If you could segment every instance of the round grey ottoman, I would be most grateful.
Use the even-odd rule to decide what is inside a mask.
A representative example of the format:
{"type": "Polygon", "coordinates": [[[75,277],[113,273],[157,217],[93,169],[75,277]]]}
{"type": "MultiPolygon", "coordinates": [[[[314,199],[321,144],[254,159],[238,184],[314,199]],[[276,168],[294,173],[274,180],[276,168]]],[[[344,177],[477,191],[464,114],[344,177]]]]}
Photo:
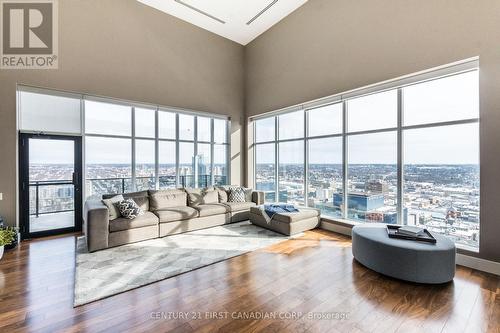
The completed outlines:
{"type": "Polygon", "coordinates": [[[447,238],[439,234],[433,233],[437,241],[435,244],[408,240],[389,238],[386,229],[386,224],[377,224],[355,225],[352,230],[352,252],[355,259],[363,265],[379,273],[396,278],[408,281],[420,283],[438,284],[451,281],[455,274],[455,244],[447,238]]]}

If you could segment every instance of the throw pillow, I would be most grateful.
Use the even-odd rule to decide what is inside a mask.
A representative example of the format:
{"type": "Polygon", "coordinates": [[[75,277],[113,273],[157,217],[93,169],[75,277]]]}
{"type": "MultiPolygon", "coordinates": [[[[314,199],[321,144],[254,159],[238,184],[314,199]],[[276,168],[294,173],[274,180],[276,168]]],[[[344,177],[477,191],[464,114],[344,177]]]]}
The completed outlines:
{"type": "Polygon", "coordinates": [[[253,190],[251,188],[247,188],[240,186],[235,185],[231,185],[229,186],[225,186],[225,187],[227,190],[228,194],[231,189],[240,189],[244,192],[245,198],[244,202],[252,202],[252,194],[253,190]]]}
{"type": "Polygon", "coordinates": [[[144,212],[137,204],[133,199],[127,199],[120,201],[118,204],[119,210],[122,216],[128,219],[133,219],[139,216],[144,214],[144,212]]]}
{"type": "Polygon", "coordinates": [[[124,200],[124,197],[121,195],[117,195],[111,198],[102,200],[102,201],[106,206],[108,208],[109,216],[109,220],[113,220],[121,216],[120,212],[117,206],[119,202],[124,200]]]}
{"type": "Polygon", "coordinates": [[[203,193],[203,203],[206,204],[210,204],[217,203],[219,202],[218,191],[216,190],[210,190],[203,193]]]}
{"type": "Polygon", "coordinates": [[[186,188],[185,190],[187,193],[188,202],[189,206],[196,206],[202,204],[203,204],[203,189],[199,188],[186,188]]]}
{"type": "Polygon", "coordinates": [[[249,188],[242,187],[243,192],[244,190],[245,196],[245,201],[248,202],[252,202],[252,194],[253,190],[249,188]]]}
{"type": "Polygon", "coordinates": [[[130,198],[134,200],[140,208],[144,211],[148,211],[149,209],[149,198],[148,191],[138,191],[140,192],[135,192],[123,194],[124,198],[130,198]]]}
{"type": "Polygon", "coordinates": [[[243,189],[241,188],[232,188],[229,190],[228,201],[229,202],[245,202],[245,193],[243,189]]]}
{"type": "Polygon", "coordinates": [[[217,189],[218,193],[218,198],[220,203],[223,203],[228,201],[228,194],[226,190],[222,187],[218,187],[217,189]]]}

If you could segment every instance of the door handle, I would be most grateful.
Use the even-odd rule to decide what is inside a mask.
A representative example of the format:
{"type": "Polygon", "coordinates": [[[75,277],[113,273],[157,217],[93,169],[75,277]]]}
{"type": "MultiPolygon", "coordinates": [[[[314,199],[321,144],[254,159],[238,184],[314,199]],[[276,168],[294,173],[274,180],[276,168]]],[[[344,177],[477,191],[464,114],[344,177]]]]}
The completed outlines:
{"type": "Polygon", "coordinates": [[[73,172],[72,177],[72,181],[75,186],[77,186],[79,182],[78,181],[78,174],[79,173],[73,172]]]}

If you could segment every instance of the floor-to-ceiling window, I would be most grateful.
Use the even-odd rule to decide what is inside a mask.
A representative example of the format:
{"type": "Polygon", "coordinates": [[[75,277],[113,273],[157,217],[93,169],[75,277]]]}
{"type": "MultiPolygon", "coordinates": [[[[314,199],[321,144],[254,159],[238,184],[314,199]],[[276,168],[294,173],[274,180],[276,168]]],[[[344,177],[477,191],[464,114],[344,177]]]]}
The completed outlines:
{"type": "Polygon", "coordinates": [[[348,169],[347,187],[348,197],[347,218],[356,220],[392,223],[388,220],[388,216],[394,217],[393,224],[397,221],[396,217],[397,209],[397,139],[396,130],[376,133],[349,135],[347,139],[348,143],[348,157],[347,161],[348,169]]]}
{"type": "Polygon", "coordinates": [[[214,185],[221,185],[228,184],[229,165],[228,156],[229,152],[228,137],[228,122],[222,119],[218,119],[214,118],[213,121],[212,140],[213,144],[213,155],[212,172],[211,170],[214,185]]]}
{"type": "Polygon", "coordinates": [[[103,100],[96,101],[84,98],[86,170],[86,197],[112,193],[181,187],[204,187],[216,184],[227,184],[228,166],[228,144],[227,139],[228,121],[224,119],[178,112],[163,108],[139,107],[132,104],[103,100]]]}
{"type": "Polygon", "coordinates": [[[304,204],[305,193],[304,182],[304,155],[304,112],[303,110],[282,114],[277,117],[278,129],[277,133],[278,141],[278,185],[279,201],[295,204],[304,204]]]}
{"type": "Polygon", "coordinates": [[[322,216],[364,222],[398,223],[424,226],[430,230],[448,235],[459,245],[477,248],[479,240],[479,108],[478,71],[476,62],[404,79],[393,84],[385,84],[325,99],[325,103],[315,101],[271,116],[254,119],[254,141],[255,185],[257,189],[265,191],[267,202],[286,202],[321,209],[322,216]]]}
{"type": "Polygon", "coordinates": [[[308,173],[308,188],[307,192],[308,196],[308,206],[319,208],[324,216],[342,217],[341,202],[337,197],[342,194],[343,168],[342,160],[343,154],[342,134],[343,128],[343,103],[335,103],[307,110],[307,133],[308,157],[306,162],[308,173]]]}
{"type": "Polygon", "coordinates": [[[84,127],[86,136],[84,141],[85,153],[86,191],[87,196],[101,195],[107,193],[120,193],[132,191],[133,187],[132,179],[133,165],[132,149],[133,145],[132,136],[132,107],[124,104],[115,104],[91,100],[85,100],[85,108],[84,127]]]}
{"type": "Polygon", "coordinates": [[[134,116],[134,125],[135,130],[133,134],[135,138],[134,149],[135,182],[137,191],[142,190],[155,189],[156,184],[156,180],[155,176],[156,166],[155,162],[156,158],[156,110],[153,108],[144,108],[136,107],[133,112],[134,116]]]}
{"type": "Polygon", "coordinates": [[[403,121],[402,142],[404,170],[403,183],[404,208],[409,224],[424,225],[431,230],[445,234],[460,244],[475,247],[479,245],[479,196],[479,88],[478,71],[476,70],[402,88],[402,99],[403,121]]]}
{"type": "Polygon", "coordinates": [[[158,150],[159,168],[158,172],[159,184],[159,188],[162,189],[175,188],[177,184],[177,117],[176,113],[160,110],[158,112],[158,135],[159,141],[158,146],[159,146],[158,150]]]}
{"type": "MultiPolygon", "coordinates": [[[[109,98],[20,86],[18,96],[19,128],[20,132],[79,136],[83,137],[83,151],[85,190],[85,197],[99,197],[104,194],[182,187],[201,187],[227,184],[229,176],[229,120],[225,117],[187,110],[143,104],[109,98]]],[[[46,170],[45,173],[50,174],[51,170],[46,170]]]]}
{"type": "Polygon", "coordinates": [[[265,200],[271,202],[276,201],[276,172],[276,145],[275,141],[276,127],[276,117],[271,117],[260,120],[257,120],[254,125],[255,137],[255,185],[256,189],[265,193],[265,200]]]}

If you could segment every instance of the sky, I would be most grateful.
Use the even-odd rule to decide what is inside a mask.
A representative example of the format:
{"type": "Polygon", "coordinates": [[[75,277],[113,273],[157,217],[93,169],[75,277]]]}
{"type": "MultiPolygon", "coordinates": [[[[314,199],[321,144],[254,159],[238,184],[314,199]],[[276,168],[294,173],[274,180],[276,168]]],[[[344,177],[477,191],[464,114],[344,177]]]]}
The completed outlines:
{"type": "MultiPolygon", "coordinates": [[[[410,125],[474,118],[478,116],[478,72],[476,71],[405,87],[403,91],[404,111],[404,125],[410,125]]],[[[479,160],[479,123],[458,125],[408,130],[403,130],[404,162],[408,164],[477,164],[479,160]]],[[[396,127],[397,94],[395,90],[356,98],[347,102],[348,125],[349,131],[357,131],[396,127]]],[[[396,131],[382,133],[354,135],[348,135],[349,164],[396,163],[396,131]]],[[[85,127],[88,133],[131,135],[131,107],[90,101],[85,101],[86,122],[85,127]]],[[[130,139],[85,137],[87,163],[130,163],[132,151],[130,139]]],[[[309,110],[310,135],[340,134],[342,125],[342,104],[333,104],[327,106],[309,110]]],[[[72,160],[72,151],[67,142],[40,140],[33,140],[30,151],[32,163],[66,163],[72,160]]],[[[342,153],[341,138],[309,140],[310,163],[324,164],[331,163],[336,164],[341,163],[342,153]]],[[[304,111],[298,111],[278,116],[280,140],[304,137],[304,111]]],[[[302,163],[304,159],[304,140],[296,142],[279,143],[279,159],[284,163],[302,163]]],[[[136,129],[143,136],[153,137],[154,123],[154,111],[146,109],[136,109],[141,116],[136,129]]],[[[256,121],[256,139],[261,141],[275,140],[274,117],[256,121]]],[[[137,162],[154,163],[154,142],[137,140],[137,162]]],[[[179,115],[180,137],[192,140],[194,129],[194,118],[190,115],[179,115]]],[[[274,163],[274,145],[257,145],[257,163],[274,163]]],[[[194,149],[193,144],[180,144],[180,163],[190,163],[194,149]]],[[[209,118],[200,117],[199,136],[208,140],[210,124],[209,118]]],[[[170,113],[163,111],[166,122],[162,128],[166,133],[175,130],[175,118],[169,117],[170,113]]],[[[175,149],[167,147],[162,160],[174,161],[175,149]]],[[[224,122],[216,122],[215,136],[219,137],[224,122]]]]}
{"type": "MultiPolygon", "coordinates": [[[[404,126],[408,126],[476,118],[479,117],[478,71],[473,71],[403,88],[404,126]]],[[[403,131],[404,162],[410,164],[479,164],[479,128],[478,123],[469,124],[407,130],[403,131]]],[[[397,90],[392,90],[352,99],[347,102],[348,132],[395,128],[397,124],[397,90]]],[[[348,141],[349,163],[360,164],[381,164],[396,163],[397,155],[397,138],[396,131],[382,133],[350,135],[348,141]]],[[[315,126],[309,129],[310,135],[341,134],[342,120],[342,107],[339,103],[309,110],[309,124],[315,126]]],[[[339,144],[320,139],[311,142],[310,148],[311,163],[325,164],[340,160],[343,151],[339,144]]],[[[300,138],[304,132],[304,111],[297,111],[292,113],[278,116],[280,139],[300,138]]],[[[274,117],[256,121],[256,142],[274,141],[275,131],[274,117]]],[[[280,142],[279,155],[281,161],[297,161],[299,155],[303,160],[303,146],[280,142]]],[[[257,146],[257,163],[274,163],[274,148],[257,146]]]]}
{"type": "MultiPolygon", "coordinates": [[[[408,130],[403,132],[404,152],[404,163],[409,164],[479,164],[479,127],[477,123],[408,130]]],[[[397,160],[397,154],[396,131],[371,134],[354,135],[348,136],[349,163],[358,164],[395,164],[397,160]]],[[[309,140],[310,144],[309,152],[310,163],[317,164],[342,163],[342,137],[332,138],[309,140]]],[[[279,152],[280,160],[287,163],[303,161],[303,144],[294,144],[288,142],[279,144],[279,152]]],[[[261,144],[256,146],[257,163],[274,163],[274,144],[261,144]]]]}
{"type": "Polygon", "coordinates": [[[30,163],[37,164],[74,164],[74,142],[67,140],[57,140],[35,139],[30,139],[29,143],[30,163]]]}
{"type": "MultiPolygon", "coordinates": [[[[404,131],[404,161],[408,164],[477,164],[479,160],[479,134],[478,123],[408,130],[404,131]]],[[[379,133],[349,136],[349,163],[364,164],[376,163],[388,164],[396,162],[396,131],[379,133]]],[[[120,164],[131,162],[131,139],[125,139],[94,137],[86,137],[86,157],[87,163],[110,164],[115,163],[120,164]]],[[[73,145],[71,141],[61,141],[30,139],[30,158],[32,163],[48,163],[59,164],[73,161],[73,145]]],[[[310,163],[318,164],[341,163],[342,157],[342,140],[339,136],[335,138],[311,139],[309,149],[310,163]]],[[[280,160],[286,163],[302,163],[304,151],[303,140],[295,142],[279,143],[280,160]]],[[[136,158],[138,163],[154,163],[154,141],[144,140],[137,140],[137,154],[136,158]]],[[[257,158],[257,163],[274,163],[274,144],[261,144],[256,146],[257,158]]],[[[193,153],[193,144],[187,143],[182,143],[179,150],[181,163],[188,163],[193,153]]],[[[160,160],[175,162],[175,145],[170,143],[162,143],[161,150],[165,154],[160,160]]]]}

